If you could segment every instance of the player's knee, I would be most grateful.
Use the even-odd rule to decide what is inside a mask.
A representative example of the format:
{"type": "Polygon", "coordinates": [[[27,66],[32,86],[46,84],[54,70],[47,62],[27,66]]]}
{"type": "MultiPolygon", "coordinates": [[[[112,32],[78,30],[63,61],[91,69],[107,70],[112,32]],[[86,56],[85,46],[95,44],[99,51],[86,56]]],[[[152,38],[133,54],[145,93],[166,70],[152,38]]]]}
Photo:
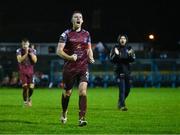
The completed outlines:
{"type": "Polygon", "coordinates": [[[72,92],[71,90],[66,90],[64,94],[67,96],[71,96],[72,92]]]}
{"type": "Polygon", "coordinates": [[[79,90],[79,95],[82,96],[86,96],[87,92],[86,94],[86,90],[81,90],[80,92],[79,90]]]}
{"type": "Polygon", "coordinates": [[[30,84],[29,86],[32,90],[34,88],[34,84],[30,84]]]}
{"type": "Polygon", "coordinates": [[[79,95],[85,96],[86,94],[87,86],[87,82],[81,82],[79,86],[79,95]]]}

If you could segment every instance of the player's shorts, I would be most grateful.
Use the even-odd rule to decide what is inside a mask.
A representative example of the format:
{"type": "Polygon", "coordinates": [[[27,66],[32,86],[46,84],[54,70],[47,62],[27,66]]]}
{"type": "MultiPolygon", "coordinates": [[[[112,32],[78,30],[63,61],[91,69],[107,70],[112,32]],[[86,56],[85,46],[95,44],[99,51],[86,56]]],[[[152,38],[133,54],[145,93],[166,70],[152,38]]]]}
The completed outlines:
{"type": "Polygon", "coordinates": [[[65,90],[69,90],[72,89],[76,81],[80,82],[78,83],[83,82],[88,82],[89,77],[89,73],[88,70],[74,71],[69,72],[68,70],[64,69],[63,72],[63,78],[64,88],[65,90]]]}
{"type": "Polygon", "coordinates": [[[23,84],[32,84],[33,82],[33,74],[30,74],[20,73],[20,80],[23,86],[23,84]]]}

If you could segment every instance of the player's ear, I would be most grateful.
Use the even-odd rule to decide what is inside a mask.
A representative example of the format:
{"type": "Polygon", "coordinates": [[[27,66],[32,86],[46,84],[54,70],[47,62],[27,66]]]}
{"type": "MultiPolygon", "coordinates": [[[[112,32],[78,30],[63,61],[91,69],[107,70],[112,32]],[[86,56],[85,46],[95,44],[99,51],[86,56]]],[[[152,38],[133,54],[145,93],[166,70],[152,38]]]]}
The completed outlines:
{"type": "Polygon", "coordinates": [[[73,23],[73,14],[71,17],[71,21],[70,19],[71,23],[73,23]]]}
{"type": "Polygon", "coordinates": [[[71,16],[71,23],[73,23],[73,20],[71,16]]]}

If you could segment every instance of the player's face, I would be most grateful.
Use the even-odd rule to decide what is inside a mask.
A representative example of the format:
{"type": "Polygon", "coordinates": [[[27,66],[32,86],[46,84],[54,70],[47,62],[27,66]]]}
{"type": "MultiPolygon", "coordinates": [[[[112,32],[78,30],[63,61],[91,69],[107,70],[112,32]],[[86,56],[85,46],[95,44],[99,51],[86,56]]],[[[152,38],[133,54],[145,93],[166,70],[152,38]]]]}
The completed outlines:
{"type": "Polygon", "coordinates": [[[24,48],[24,49],[29,47],[30,43],[28,41],[26,42],[22,41],[22,48],[24,48]]]}
{"type": "Polygon", "coordinates": [[[125,36],[121,36],[120,40],[119,41],[121,45],[125,46],[125,45],[127,41],[126,37],[125,36]]]}
{"type": "Polygon", "coordinates": [[[83,22],[83,18],[81,13],[74,13],[72,17],[72,21],[71,19],[73,26],[73,28],[78,29],[79,27],[80,29],[83,22]]]}

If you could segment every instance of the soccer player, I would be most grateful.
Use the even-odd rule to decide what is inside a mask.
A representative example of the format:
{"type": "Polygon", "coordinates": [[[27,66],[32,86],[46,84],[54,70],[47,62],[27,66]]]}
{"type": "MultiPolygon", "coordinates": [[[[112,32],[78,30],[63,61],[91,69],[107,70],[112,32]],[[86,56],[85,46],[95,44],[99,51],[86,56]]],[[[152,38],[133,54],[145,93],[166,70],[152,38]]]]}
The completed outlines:
{"type": "Polygon", "coordinates": [[[127,45],[128,39],[127,35],[123,34],[121,35],[119,35],[117,41],[118,41],[118,45],[116,45],[111,49],[110,56],[110,60],[115,66],[115,70],[116,80],[119,88],[119,92],[118,107],[121,111],[126,111],[128,110],[126,106],[125,101],[129,94],[130,90],[130,72],[131,74],[130,67],[130,63],[134,61],[135,59],[135,55],[134,51],[131,46],[129,46],[127,45]]]}
{"type": "Polygon", "coordinates": [[[33,79],[34,69],[34,65],[37,61],[36,50],[32,48],[29,47],[30,43],[28,39],[22,39],[21,44],[22,47],[16,50],[17,59],[19,67],[20,80],[22,84],[23,91],[23,95],[24,105],[27,106],[32,106],[32,102],[30,98],[32,96],[34,87],[33,79]]]}
{"type": "Polygon", "coordinates": [[[62,103],[61,101],[62,107],[62,115],[60,119],[62,123],[66,123],[67,119],[68,105],[69,101],[75,81],[78,81],[79,99],[79,126],[83,126],[87,125],[87,120],[86,122],[85,117],[87,106],[87,89],[89,73],[88,70],[88,63],[94,63],[93,53],[91,47],[91,41],[89,32],[81,28],[83,21],[83,17],[81,12],[77,11],[74,11],[72,15],[71,20],[72,24],[72,28],[67,30],[61,34],[59,40],[57,50],[57,55],[64,59],[63,76],[64,90],[62,94],[62,103]]]}

